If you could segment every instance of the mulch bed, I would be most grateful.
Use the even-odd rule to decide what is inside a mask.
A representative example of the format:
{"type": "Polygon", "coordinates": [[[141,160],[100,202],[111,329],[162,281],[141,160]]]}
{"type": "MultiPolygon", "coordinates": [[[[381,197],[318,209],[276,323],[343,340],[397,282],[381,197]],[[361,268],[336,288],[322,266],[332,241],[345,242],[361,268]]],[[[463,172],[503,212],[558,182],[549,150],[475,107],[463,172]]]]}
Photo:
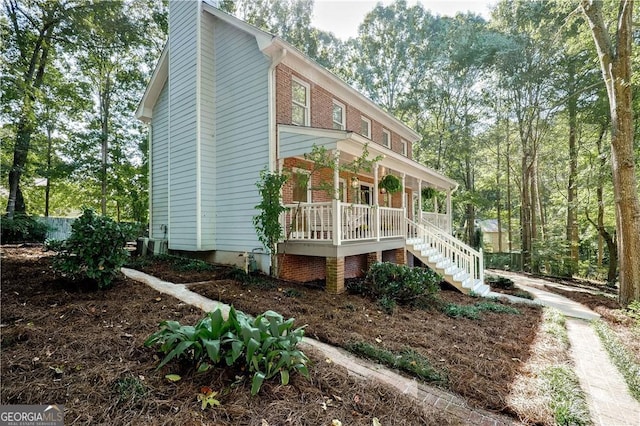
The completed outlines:
{"type": "MultiPolygon", "coordinates": [[[[349,342],[363,341],[398,353],[410,347],[430,360],[433,366],[446,374],[447,382],[441,385],[463,396],[471,405],[507,414],[513,414],[506,401],[515,375],[529,356],[529,348],[536,335],[542,312],[538,306],[518,305],[521,315],[483,312],[481,320],[450,318],[435,308],[428,310],[399,307],[389,316],[374,302],[361,296],[348,294],[332,295],[317,286],[270,280],[267,285],[243,284],[229,277],[229,269],[222,267],[203,272],[175,271],[176,265],[168,261],[144,265],[137,265],[138,269],[170,282],[191,283],[190,289],[212,299],[234,305],[237,309],[256,315],[270,309],[277,311],[286,317],[295,317],[298,324],[307,324],[306,334],[321,341],[343,347],[349,342]]],[[[470,305],[480,301],[452,290],[444,290],[440,292],[441,302],[470,305]]]]}
{"type": "MultiPolygon", "coordinates": [[[[257,424],[326,425],[339,418],[345,425],[371,425],[374,416],[383,424],[451,424],[451,420],[433,409],[425,411],[412,400],[386,387],[358,380],[348,375],[344,368],[325,362],[317,353],[309,352],[313,363],[310,380],[294,374],[288,387],[267,381],[258,396],[250,397],[250,382],[239,369],[217,368],[199,375],[177,361],[156,372],[158,358],[154,351],[143,346],[144,340],[157,329],[160,322],[167,319],[193,324],[203,316],[202,312],[169,296],[161,295],[147,286],[127,279],[118,279],[110,291],[97,290],[91,282],[73,281],[52,273],[50,257],[39,248],[2,248],[2,277],[0,328],[2,381],[0,392],[0,404],[64,404],[66,424],[169,424],[184,425],[207,424],[257,424]],[[220,408],[202,410],[196,396],[205,385],[219,392],[220,408]],[[168,382],[164,376],[170,373],[182,375],[180,382],[168,382]]],[[[270,307],[283,311],[300,305],[281,298],[273,299],[270,307]]],[[[252,305],[253,298],[246,289],[242,308],[256,313],[262,307],[252,305]]],[[[219,291],[232,294],[233,283],[228,280],[219,291]]],[[[385,318],[375,315],[371,322],[377,324],[385,318]]],[[[333,308],[328,306],[327,315],[337,317],[333,308]]],[[[503,370],[497,360],[492,369],[503,370]]],[[[188,280],[203,281],[191,275],[188,280]]],[[[423,336],[414,336],[418,340],[428,340],[423,336]]]]}

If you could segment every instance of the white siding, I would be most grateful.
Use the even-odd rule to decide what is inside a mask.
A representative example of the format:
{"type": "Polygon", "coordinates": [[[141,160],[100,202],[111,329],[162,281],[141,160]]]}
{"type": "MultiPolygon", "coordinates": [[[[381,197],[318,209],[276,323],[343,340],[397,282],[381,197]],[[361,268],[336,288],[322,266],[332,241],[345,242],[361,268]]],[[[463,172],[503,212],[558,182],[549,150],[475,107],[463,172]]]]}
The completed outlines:
{"type": "Polygon", "coordinates": [[[168,91],[166,83],[153,110],[152,119],[152,129],[151,133],[152,137],[150,149],[151,161],[151,220],[152,218],[150,233],[151,238],[166,238],[165,230],[168,223],[168,91]]]}
{"type": "Polygon", "coordinates": [[[268,165],[269,145],[268,106],[268,76],[269,60],[259,50],[255,38],[217,19],[214,28],[215,52],[215,78],[216,156],[216,246],[217,250],[243,251],[262,246],[257,238],[252,222],[253,216],[257,213],[253,207],[260,202],[256,185],[260,171],[268,165]]]}
{"type": "Polygon", "coordinates": [[[169,155],[170,181],[169,196],[169,249],[195,250],[197,246],[197,223],[196,219],[197,203],[196,178],[197,167],[197,155],[196,82],[197,70],[196,39],[199,5],[198,1],[172,1],[170,5],[169,22],[169,91],[170,113],[169,132],[170,138],[169,155]]]}
{"type": "Polygon", "coordinates": [[[208,13],[201,14],[202,21],[201,34],[202,41],[200,50],[201,66],[201,108],[200,112],[201,138],[200,152],[201,158],[201,250],[212,250],[216,248],[215,241],[215,196],[216,192],[215,165],[216,150],[214,137],[215,131],[215,113],[214,96],[215,92],[214,33],[214,17],[208,13]]]}

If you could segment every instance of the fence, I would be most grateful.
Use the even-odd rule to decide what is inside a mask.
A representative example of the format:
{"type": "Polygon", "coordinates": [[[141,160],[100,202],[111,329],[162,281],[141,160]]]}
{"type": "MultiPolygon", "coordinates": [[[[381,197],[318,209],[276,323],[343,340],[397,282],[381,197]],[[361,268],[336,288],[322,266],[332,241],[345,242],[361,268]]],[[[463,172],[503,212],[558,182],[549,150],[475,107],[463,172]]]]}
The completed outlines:
{"type": "Polygon", "coordinates": [[[48,228],[46,239],[49,240],[66,240],[71,234],[71,226],[75,220],[75,218],[51,217],[40,217],[37,219],[41,222],[46,224],[48,228]]]}
{"type": "Polygon", "coordinates": [[[485,268],[494,269],[505,270],[522,271],[522,254],[518,252],[506,253],[490,253],[484,252],[485,268]]]}

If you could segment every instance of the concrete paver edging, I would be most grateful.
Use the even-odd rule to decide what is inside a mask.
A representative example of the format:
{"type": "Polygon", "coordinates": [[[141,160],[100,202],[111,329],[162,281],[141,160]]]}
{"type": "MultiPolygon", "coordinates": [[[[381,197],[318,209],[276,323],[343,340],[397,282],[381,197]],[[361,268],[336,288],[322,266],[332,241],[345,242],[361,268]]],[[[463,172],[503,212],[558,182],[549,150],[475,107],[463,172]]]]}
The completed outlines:
{"type": "MultiPolygon", "coordinates": [[[[424,406],[433,406],[442,410],[466,425],[499,426],[515,425],[520,424],[509,418],[485,410],[469,407],[463,399],[446,391],[420,383],[413,379],[407,378],[381,365],[358,358],[346,351],[305,336],[303,344],[317,350],[333,363],[343,366],[352,374],[367,380],[376,380],[395,388],[401,392],[415,399],[424,406]]],[[[197,307],[207,312],[220,308],[226,317],[230,309],[229,305],[209,299],[189,290],[186,285],[170,283],[136,270],[126,268],[122,268],[122,272],[128,277],[148,285],[162,293],[170,295],[184,302],[197,307]]]]}

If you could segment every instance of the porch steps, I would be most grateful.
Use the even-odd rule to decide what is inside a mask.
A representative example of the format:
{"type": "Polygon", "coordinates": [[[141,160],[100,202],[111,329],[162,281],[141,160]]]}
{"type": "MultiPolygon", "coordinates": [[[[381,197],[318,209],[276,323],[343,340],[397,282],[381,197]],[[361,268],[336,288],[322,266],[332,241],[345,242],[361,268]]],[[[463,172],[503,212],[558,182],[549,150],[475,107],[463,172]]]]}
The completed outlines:
{"type": "Polygon", "coordinates": [[[457,265],[455,261],[448,257],[438,249],[436,244],[430,244],[427,238],[421,237],[411,237],[406,239],[406,249],[427,266],[441,275],[446,282],[452,285],[464,294],[469,294],[472,292],[480,296],[486,296],[491,290],[489,286],[484,283],[483,276],[483,271],[479,274],[479,278],[472,276],[471,271],[457,265]]]}

